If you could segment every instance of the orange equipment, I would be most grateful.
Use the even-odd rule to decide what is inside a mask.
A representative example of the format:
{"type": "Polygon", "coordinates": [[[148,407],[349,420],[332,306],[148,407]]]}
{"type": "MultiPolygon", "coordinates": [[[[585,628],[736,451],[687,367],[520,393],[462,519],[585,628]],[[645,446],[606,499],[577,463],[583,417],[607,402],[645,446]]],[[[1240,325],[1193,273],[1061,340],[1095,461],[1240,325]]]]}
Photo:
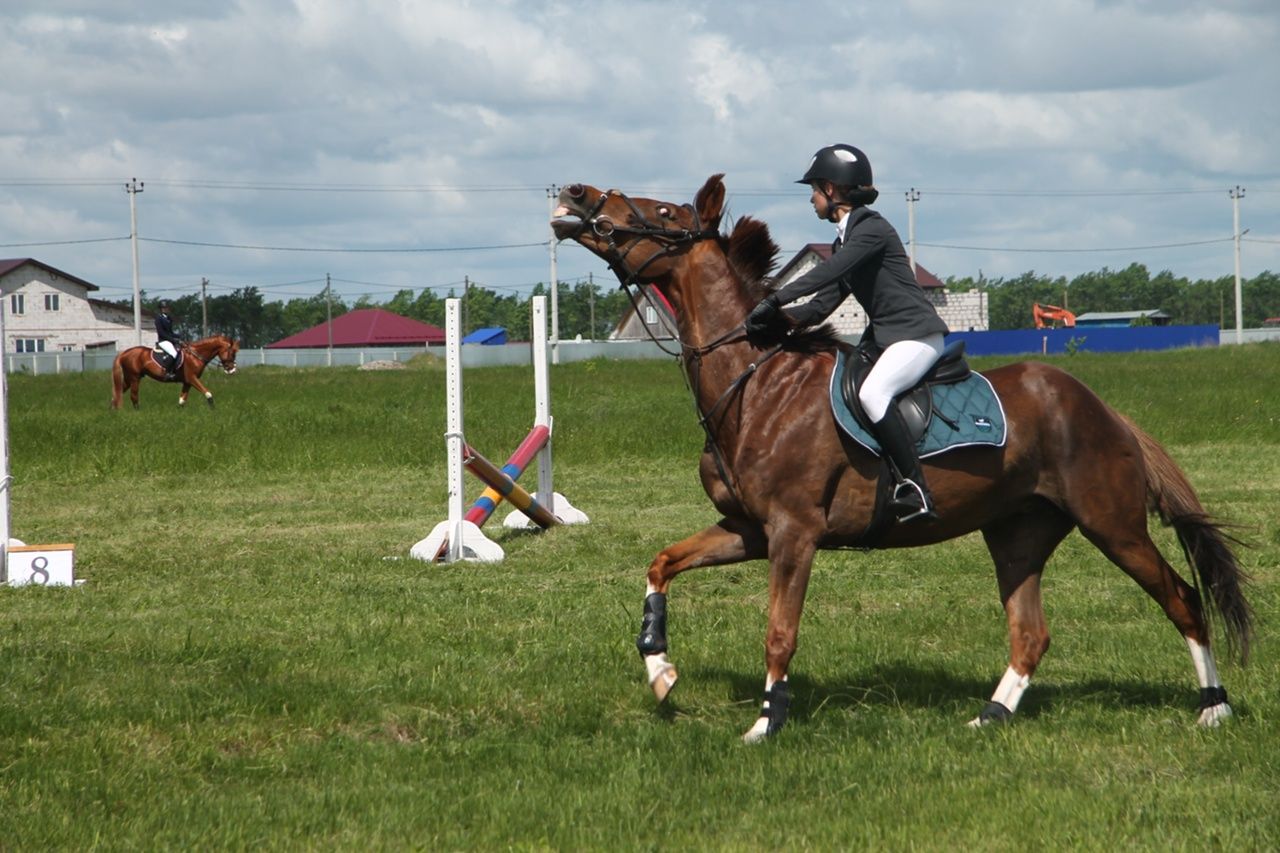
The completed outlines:
{"type": "Polygon", "coordinates": [[[1036,329],[1042,329],[1047,327],[1054,328],[1059,321],[1067,327],[1075,327],[1076,316],[1067,309],[1052,305],[1042,305],[1033,302],[1033,313],[1036,329]]]}

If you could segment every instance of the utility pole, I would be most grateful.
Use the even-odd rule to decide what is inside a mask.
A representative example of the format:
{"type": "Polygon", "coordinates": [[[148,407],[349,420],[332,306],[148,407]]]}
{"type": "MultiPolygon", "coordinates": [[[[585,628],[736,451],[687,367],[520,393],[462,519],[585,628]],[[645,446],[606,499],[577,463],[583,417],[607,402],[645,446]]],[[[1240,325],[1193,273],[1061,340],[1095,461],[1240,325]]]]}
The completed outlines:
{"type": "Polygon", "coordinates": [[[920,198],[920,193],[913,187],[905,194],[908,205],[909,247],[909,263],[914,277],[916,269],[915,251],[916,247],[915,230],[915,204],[920,198]]]}
{"type": "Polygon", "coordinates": [[[202,277],[201,286],[202,331],[202,337],[206,339],[209,335],[208,331],[207,310],[207,289],[208,281],[207,277],[202,277]]]}
{"type": "Polygon", "coordinates": [[[1242,294],[1240,260],[1240,247],[1241,237],[1239,213],[1239,201],[1245,194],[1245,189],[1238,185],[1228,192],[1233,203],[1234,272],[1235,286],[1235,313],[1236,343],[1241,344],[1243,339],[1242,330],[1243,326],[1242,315],[1242,294]]]}
{"type": "Polygon", "coordinates": [[[468,332],[468,297],[470,286],[469,276],[464,275],[464,291],[461,304],[462,309],[461,330],[462,336],[465,337],[468,332]]]}
{"type": "Polygon", "coordinates": [[[129,194],[131,221],[131,233],[133,276],[133,308],[136,345],[142,346],[139,272],[138,236],[136,209],[136,195],[143,191],[144,183],[132,178],[130,182],[124,185],[125,191],[129,194]]]}
{"type": "Polygon", "coordinates": [[[594,341],[595,337],[594,290],[593,273],[589,271],[588,278],[588,283],[589,307],[590,325],[589,338],[594,341]]]}
{"type": "Polygon", "coordinates": [[[327,366],[332,367],[333,345],[332,309],[331,290],[331,277],[329,273],[326,273],[326,313],[327,317],[326,322],[328,337],[327,362],[327,366]]]}
{"type": "MultiPolygon", "coordinates": [[[[549,238],[550,268],[551,325],[549,339],[551,350],[551,364],[559,364],[558,288],[557,261],[557,240],[553,229],[551,229],[549,238]]],[[[553,185],[547,188],[549,229],[559,192],[559,186],[553,185]]]]}

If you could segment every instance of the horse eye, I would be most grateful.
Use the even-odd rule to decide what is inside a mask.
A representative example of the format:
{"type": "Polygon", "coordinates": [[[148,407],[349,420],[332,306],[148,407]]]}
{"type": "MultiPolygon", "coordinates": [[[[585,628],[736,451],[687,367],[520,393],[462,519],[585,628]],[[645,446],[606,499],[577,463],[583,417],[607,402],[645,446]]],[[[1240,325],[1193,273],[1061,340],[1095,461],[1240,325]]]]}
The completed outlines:
{"type": "Polygon", "coordinates": [[[673,218],[672,210],[668,207],[663,206],[658,208],[658,212],[659,216],[669,219],[673,218]]]}

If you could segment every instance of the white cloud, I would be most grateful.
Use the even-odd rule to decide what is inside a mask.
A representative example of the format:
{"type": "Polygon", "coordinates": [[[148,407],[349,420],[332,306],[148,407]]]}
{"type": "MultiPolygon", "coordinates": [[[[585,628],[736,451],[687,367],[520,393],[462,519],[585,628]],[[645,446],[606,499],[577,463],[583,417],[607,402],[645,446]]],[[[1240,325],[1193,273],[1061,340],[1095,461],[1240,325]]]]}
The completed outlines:
{"type": "MultiPolygon", "coordinates": [[[[69,240],[127,231],[127,206],[119,185],[134,175],[151,183],[139,201],[142,226],[156,236],[207,242],[462,245],[532,242],[546,236],[545,186],[579,180],[685,201],[711,172],[726,171],[733,214],[766,216],[787,248],[828,236],[792,183],[818,145],[847,140],[869,152],[883,193],[879,207],[894,223],[906,223],[902,189],[921,187],[920,238],[954,243],[971,234],[989,243],[1042,241],[1146,244],[1220,230],[1224,199],[1174,196],[1155,209],[1123,196],[1014,204],[998,196],[930,197],[938,189],[1139,189],[1252,185],[1243,213],[1254,235],[1280,237],[1280,168],[1272,142],[1280,133],[1278,21],[1271,2],[1047,0],[1036,4],[923,0],[867,8],[831,0],[796,6],[750,0],[733,4],[562,0],[553,3],[305,0],[223,4],[181,0],[105,4],[91,0],[9,0],[0,11],[0,111],[0,178],[41,177],[87,183],[78,189],[0,185],[8,242],[69,240]],[[513,191],[316,192],[316,188],[350,185],[516,187],[513,191]],[[308,185],[312,192],[195,187],[219,183],[308,185]]],[[[473,278],[528,284],[546,278],[545,249],[425,256],[245,254],[146,245],[143,268],[156,285],[203,275],[288,280],[321,264],[351,268],[346,278],[434,283],[473,278]]],[[[952,252],[929,267],[944,275],[983,268],[1088,269],[1093,255],[1026,256],[952,252]]],[[[91,251],[49,247],[47,261],[122,281],[129,280],[129,252],[108,246],[91,251]]],[[[604,271],[590,257],[565,249],[561,272],[604,271]]],[[[1222,266],[1207,254],[1172,257],[1199,275],[1222,266]]],[[[1276,251],[1254,244],[1254,264],[1280,267],[1276,251]]]]}

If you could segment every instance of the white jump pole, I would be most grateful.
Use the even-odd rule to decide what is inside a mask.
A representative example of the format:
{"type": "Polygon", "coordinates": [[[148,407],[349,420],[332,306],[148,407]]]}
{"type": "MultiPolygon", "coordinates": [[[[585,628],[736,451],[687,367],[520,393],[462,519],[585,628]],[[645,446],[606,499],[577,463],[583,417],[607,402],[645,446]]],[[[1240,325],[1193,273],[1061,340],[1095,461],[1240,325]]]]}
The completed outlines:
{"type": "Polygon", "coordinates": [[[7,583],[10,528],[10,482],[9,451],[7,421],[7,340],[5,336],[4,322],[5,308],[0,299],[0,584],[7,583]]]}
{"type": "MultiPolygon", "coordinates": [[[[538,453],[538,486],[532,497],[561,520],[562,524],[588,524],[588,517],[570,504],[563,495],[554,491],[553,472],[554,419],[551,414],[551,397],[549,373],[546,296],[534,296],[531,300],[532,357],[535,389],[535,426],[547,426],[550,438],[538,453]]],[[[527,528],[533,523],[525,513],[515,509],[503,521],[504,526],[510,528],[527,528]]]]}
{"type": "Polygon", "coordinates": [[[447,562],[453,562],[462,558],[464,534],[463,525],[462,457],[464,444],[463,427],[463,408],[461,376],[461,334],[459,302],[455,299],[446,301],[446,440],[448,491],[448,521],[449,529],[447,562]]]}
{"type": "Polygon", "coordinates": [[[462,384],[461,327],[461,300],[453,298],[446,300],[446,441],[448,491],[448,519],[436,526],[428,537],[413,546],[411,556],[432,562],[439,556],[445,562],[455,562],[462,559],[489,562],[500,561],[504,555],[501,547],[489,540],[478,526],[464,517],[464,489],[463,462],[465,441],[462,384]],[[446,552],[440,554],[443,545],[446,552]]]}
{"type": "Polygon", "coordinates": [[[532,299],[531,318],[533,345],[532,356],[535,385],[535,426],[547,426],[552,436],[538,453],[538,486],[535,495],[546,508],[555,515],[557,510],[552,473],[552,443],[554,432],[550,408],[550,391],[547,355],[546,296],[537,296],[532,299]]]}

